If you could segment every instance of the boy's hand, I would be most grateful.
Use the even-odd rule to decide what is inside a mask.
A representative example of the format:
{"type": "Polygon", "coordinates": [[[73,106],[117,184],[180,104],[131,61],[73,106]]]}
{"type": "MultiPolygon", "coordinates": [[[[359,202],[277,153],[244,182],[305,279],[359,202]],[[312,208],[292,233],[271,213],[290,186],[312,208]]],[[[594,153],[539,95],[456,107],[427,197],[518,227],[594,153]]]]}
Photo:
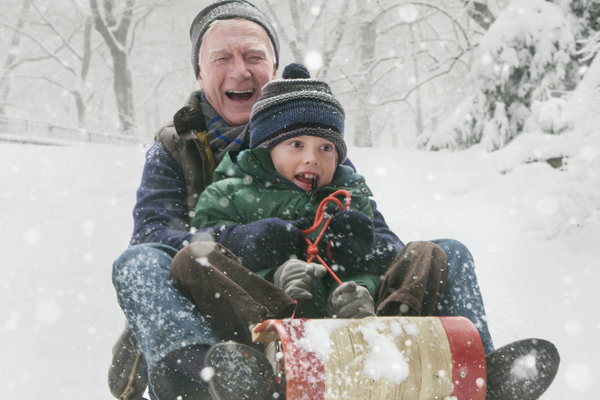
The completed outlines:
{"type": "Polygon", "coordinates": [[[310,291],[314,277],[322,277],[327,273],[326,269],[323,265],[314,263],[308,263],[302,260],[296,259],[290,259],[283,264],[275,271],[274,278],[275,285],[281,288],[287,295],[296,300],[307,300],[313,297],[310,291]]]}
{"type": "Polygon", "coordinates": [[[349,268],[358,259],[371,252],[375,243],[375,236],[374,227],[372,219],[360,211],[352,210],[345,210],[335,214],[331,219],[329,227],[333,236],[331,244],[331,254],[335,261],[349,268]]]}
{"type": "Polygon", "coordinates": [[[344,283],[336,288],[329,297],[327,307],[329,317],[346,318],[361,318],[375,315],[374,310],[374,301],[369,292],[366,288],[358,285],[352,281],[344,283]]]}

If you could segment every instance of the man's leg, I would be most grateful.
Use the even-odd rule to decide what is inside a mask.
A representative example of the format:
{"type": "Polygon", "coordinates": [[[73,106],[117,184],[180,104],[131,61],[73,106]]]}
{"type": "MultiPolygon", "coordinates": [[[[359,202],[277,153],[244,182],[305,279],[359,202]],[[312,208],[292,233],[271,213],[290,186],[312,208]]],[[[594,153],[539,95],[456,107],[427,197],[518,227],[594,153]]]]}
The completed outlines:
{"type": "Polygon", "coordinates": [[[470,252],[461,242],[451,239],[441,239],[431,241],[442,248],[446,254],[449,266],[449,270],[447,287],[442,299],[441,308],[437,315],[446,316],[463,316],[472,321],[477,328],[483,343],[485,354],[491,353],[494,349],[493,343],[489,332],[485,310],[479,286],[477,280],[473,258],[470,252]]]}
{"type": "Polygon", "coordinates": [[[173,382],[182,378],[176,371],[172,371],[163,361],[166,355],[176,350],[192,345],[204,345],[209,346],[219,341],[206,319],[199,314],[196,308],[186,297],[173,287],[168,277],[172,259],[177,251],[169,246],[158,244],[143,244],[130,247],[113,264],[113,284],[116,290],[119,303],[124,312],[131,330],[136,339],[146,362],[149,378],[150,394],[155,398],[160,398],[162,393],[177,397],[188,398],[190,394],[184,391],[196,391],[197,399],[206,388],[189,386],[182,382],[173,382]]]}

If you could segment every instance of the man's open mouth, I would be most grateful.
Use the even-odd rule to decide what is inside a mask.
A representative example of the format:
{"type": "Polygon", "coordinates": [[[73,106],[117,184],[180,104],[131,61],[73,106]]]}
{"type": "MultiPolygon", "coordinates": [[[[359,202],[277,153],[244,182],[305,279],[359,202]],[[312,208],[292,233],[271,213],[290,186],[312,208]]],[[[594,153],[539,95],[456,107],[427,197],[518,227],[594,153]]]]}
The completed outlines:
{"type": "Polygon", "coordinates": [[[254,89],[249,89],[251,90],[237,91],[226,91],[226,93],[225,93],[227,97],[233,100],[242,100],[242,101],[250,99],[254,93],[254,89]]]}

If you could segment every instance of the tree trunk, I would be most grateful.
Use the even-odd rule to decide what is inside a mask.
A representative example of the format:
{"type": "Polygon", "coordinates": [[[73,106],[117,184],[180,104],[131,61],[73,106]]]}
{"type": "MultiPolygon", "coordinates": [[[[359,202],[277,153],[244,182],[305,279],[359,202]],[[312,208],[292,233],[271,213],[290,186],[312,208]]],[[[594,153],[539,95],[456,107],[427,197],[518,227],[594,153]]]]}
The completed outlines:
{"type": "Polygon", "coordinates": [[[133,97],[133,87],[131,73],[128,66],[128,58],[126,54],[122,53],[113,54],[114,90],[116,98],[119,121],[124,134],[134,134],[135,125],[135,121],[133,97]]]}
{"type": "Polygon", "coordinates": [[[360,77],[357,96],[359,100],[359,108],[357,114],[355,127],[354,144],[360,147],[373,147],[373,136],[371,130],[369,97],[370,99],[372,88],[372,66],[374,61],[376,36],[375,31],[375,24],[370,20],[366,20],[360,23],[359,30],[359,40],[358,51],[360,70],[360,77]]]}
{"type": "MultiPolygon", "coordinates": [[[[422,94],[422,90],[420,86],[414,90],[415,102],[414,101],[415,124],[416,135],[417,139],[423,132],[424,129],[423,124],[423,117],[422,94]]],[[[421,79],[420,72],[420,67],[418,59],[419,54],[418,52],[413,55],[413,74],[415,79],[415,83],[418,85],[421,79]]],[[[409,27],[409,32],[412,43],[417,43],[416,36],[414,32],[413,27],[417,29],[420,27],[411,25],[409,27]]]]}
{"type": "Polygon", "coordinates": [[[133,86],[131,72],[128,65],[128,54],[127,50],[128,40],[128,35],[132,20],[133,8],[135,4],[135,0],[127,0],[124,10],[118,19],[116,17],[114,13],[114,4],[113,0],[104,0],[104,15],[99,9],[97,0],[90,0],[90,4],[96,30],[101,34],[111,53],[113,64],[113,85],[117,108],[118,116],[121,128],[123,134],[133,135],[135,130],[135,122],[133,92],[133,86]]]}
{"type": "Polygon", "coordinates": [[[13,31],[7,55],[2,69],[2,73],[0,77],[0,117],[4,117],[6,114],[6,108],[11,89],[10,78],[14,66],[17,59],[16,54],[18,54],[18,49],[22,35],[19,30],[22,30],[25,23],[25,19],[29,11],[32,0],[24,0],[16,26],[18,28],[13,31]]]}

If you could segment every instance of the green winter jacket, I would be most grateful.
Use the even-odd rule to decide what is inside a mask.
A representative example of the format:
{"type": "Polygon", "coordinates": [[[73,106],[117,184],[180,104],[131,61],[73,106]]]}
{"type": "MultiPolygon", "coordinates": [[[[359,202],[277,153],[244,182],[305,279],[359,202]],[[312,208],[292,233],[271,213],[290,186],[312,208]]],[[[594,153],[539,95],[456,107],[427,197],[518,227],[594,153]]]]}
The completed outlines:
{"type": "MultiPolygon", "coordinates": [[[[374,219],[373,209],[369,198],[373,194],[366,184],[364,177],[354,172],[352,168],[343,165],[337,166],[331,184],[319,187],[312,192],[308,193],[280,175],[275,169],[268,148],[258,147],[253,149],[228,153],[215,171],[213,181],[199,197],[192,221],[192,227],[199,229],[209,227],[245,224],[261,219],[276,217],[286,220],[296,220],[307,217],[312,221],[322,200],[336,190],[345,189],[351,194],[351,208],[362,212],[374,219]]],[[[322,279],[316,279],[312,287],[313,300],[304,302],[296,315],[311,318],[325,316],[327,296],[337,285],[331,277],[327,276],[322,279]]],[[[368,289],[374,298],[380,276],[366,272],[343,277],[345,281],[352,280],[368,289]]],[[[257,272],[264,278],[273,281],[274,267],[257,272]]]]}
{"type": "Polygon", "coordinates": [[[192,226],[198,229],[221,225],[244,224],[261,219],[276,217],[288,220],[296,220],[304,217],[313,218],[321,201],[336,190],[344,189],[350,192],[352,198],[351,207],[373,218],[373,213],[369,198],[372,194],[363,177],[355,172],[349,167],[341,165],[337,168],[331,184],[317,188],[314,192],[308,193],[280,175],[275,169],[268,150],[262,146],[254,149],[228,153],[214,172],[213,182],[199,197],[192,222],[192,226]]]}

